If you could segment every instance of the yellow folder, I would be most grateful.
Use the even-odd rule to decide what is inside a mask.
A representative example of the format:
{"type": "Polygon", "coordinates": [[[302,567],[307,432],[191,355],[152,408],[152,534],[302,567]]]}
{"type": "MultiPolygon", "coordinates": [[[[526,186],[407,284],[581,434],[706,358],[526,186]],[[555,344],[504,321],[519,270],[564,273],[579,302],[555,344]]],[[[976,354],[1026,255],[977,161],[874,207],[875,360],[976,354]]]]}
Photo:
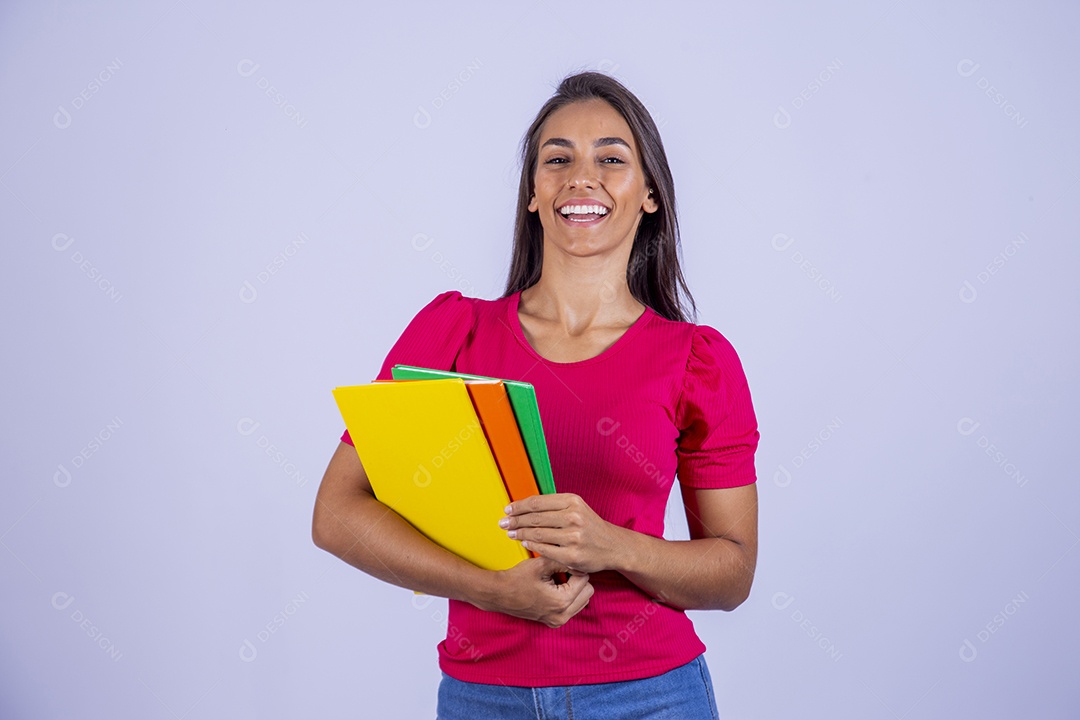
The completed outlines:
{"type": "Polygon", "coordinates": [[[377,499],[389,506],[434,542],[482,568],[493,570],[507,569],[530,556],[520,542],[510,538],[498,524],[510,499],[467,389],[461,378],[399,382],[383,382],[334,388],[333,394],[377,499]]]}

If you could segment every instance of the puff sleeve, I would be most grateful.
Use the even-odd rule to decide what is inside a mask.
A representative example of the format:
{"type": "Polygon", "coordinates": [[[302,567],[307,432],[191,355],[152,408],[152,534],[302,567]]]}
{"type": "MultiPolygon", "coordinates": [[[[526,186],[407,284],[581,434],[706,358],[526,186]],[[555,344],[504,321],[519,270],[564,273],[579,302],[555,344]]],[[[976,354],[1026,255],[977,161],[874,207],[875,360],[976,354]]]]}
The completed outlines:
{"type": "Polygon", "coordinates": [[[756,481],[754,458],[759,436],[757,423],[746,378],[740,361],[732,345],[716,330],[707,326],[695,326],[684,375],[682,391],[676,414],[679,431],[677,454],[677,476],[682,485],[697,488],[727,488],[751,484],[756,481]]]}
{"type": "MultiPolygon", "coordinates": [[[[448,291],[438,295],[417,313],[388,353],[377,376],[379,380],[392,379],[391,368],[398,363],[438,369],[453,370],[458,353],[473,330],[475,319],[474,307],[471,299],[463,297],[459,291],[448,291]]],[[[341,437],[341,441],[353,445],[347,428],[341,437]]]]}

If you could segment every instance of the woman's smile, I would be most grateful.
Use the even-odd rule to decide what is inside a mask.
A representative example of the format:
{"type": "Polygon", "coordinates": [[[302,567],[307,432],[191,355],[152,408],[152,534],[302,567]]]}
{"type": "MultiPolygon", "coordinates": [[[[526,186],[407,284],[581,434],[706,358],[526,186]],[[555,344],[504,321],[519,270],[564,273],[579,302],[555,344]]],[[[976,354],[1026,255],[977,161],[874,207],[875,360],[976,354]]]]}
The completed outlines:
{"type": "Polygon", "coordinates": [[[600,223],[609,213],[609,208],[591,199],[585,198],[569,201],[558,209],[558,214],[569,224],[578,226],[591,227],[600,223]]]}

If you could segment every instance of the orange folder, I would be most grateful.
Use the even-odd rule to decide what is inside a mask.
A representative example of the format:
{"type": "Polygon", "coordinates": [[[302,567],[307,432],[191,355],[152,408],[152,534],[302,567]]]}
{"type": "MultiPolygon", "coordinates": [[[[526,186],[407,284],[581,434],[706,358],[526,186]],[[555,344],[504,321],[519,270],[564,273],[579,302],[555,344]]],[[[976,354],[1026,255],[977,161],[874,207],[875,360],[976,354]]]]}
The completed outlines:
{"type": "MultiPolygon", "coordinates": [[[[505,387],[501,381],[466,381],[466,385],[511,500],[517,501],[540,493],[505,387]]],[[[536,553],[529,551],[530,557],[537,557],[536,553]]]]}

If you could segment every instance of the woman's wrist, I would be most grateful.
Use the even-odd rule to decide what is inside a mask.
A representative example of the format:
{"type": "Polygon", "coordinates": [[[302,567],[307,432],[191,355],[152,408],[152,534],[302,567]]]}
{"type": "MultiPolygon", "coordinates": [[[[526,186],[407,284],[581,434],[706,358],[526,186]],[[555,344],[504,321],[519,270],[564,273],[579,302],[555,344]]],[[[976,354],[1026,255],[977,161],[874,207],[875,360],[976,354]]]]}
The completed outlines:
{"type": "Polygon", "coordinates": [[[473,576],[464,588],[465,595],[462,599],[480,609],[485,610],[494,610],[497,605],[496,601],[499,596],[498,572],[477,567],[473,576]]]}
{"type": "Polygon", "coordinates": [[[637,531],[617,525],[611,524],[612,531],[615,535],[614,549],[607,564],[609,569],[623,574],[635,572],[638,568],[641,551],[642,541],[649,537],[637,531]]]}

